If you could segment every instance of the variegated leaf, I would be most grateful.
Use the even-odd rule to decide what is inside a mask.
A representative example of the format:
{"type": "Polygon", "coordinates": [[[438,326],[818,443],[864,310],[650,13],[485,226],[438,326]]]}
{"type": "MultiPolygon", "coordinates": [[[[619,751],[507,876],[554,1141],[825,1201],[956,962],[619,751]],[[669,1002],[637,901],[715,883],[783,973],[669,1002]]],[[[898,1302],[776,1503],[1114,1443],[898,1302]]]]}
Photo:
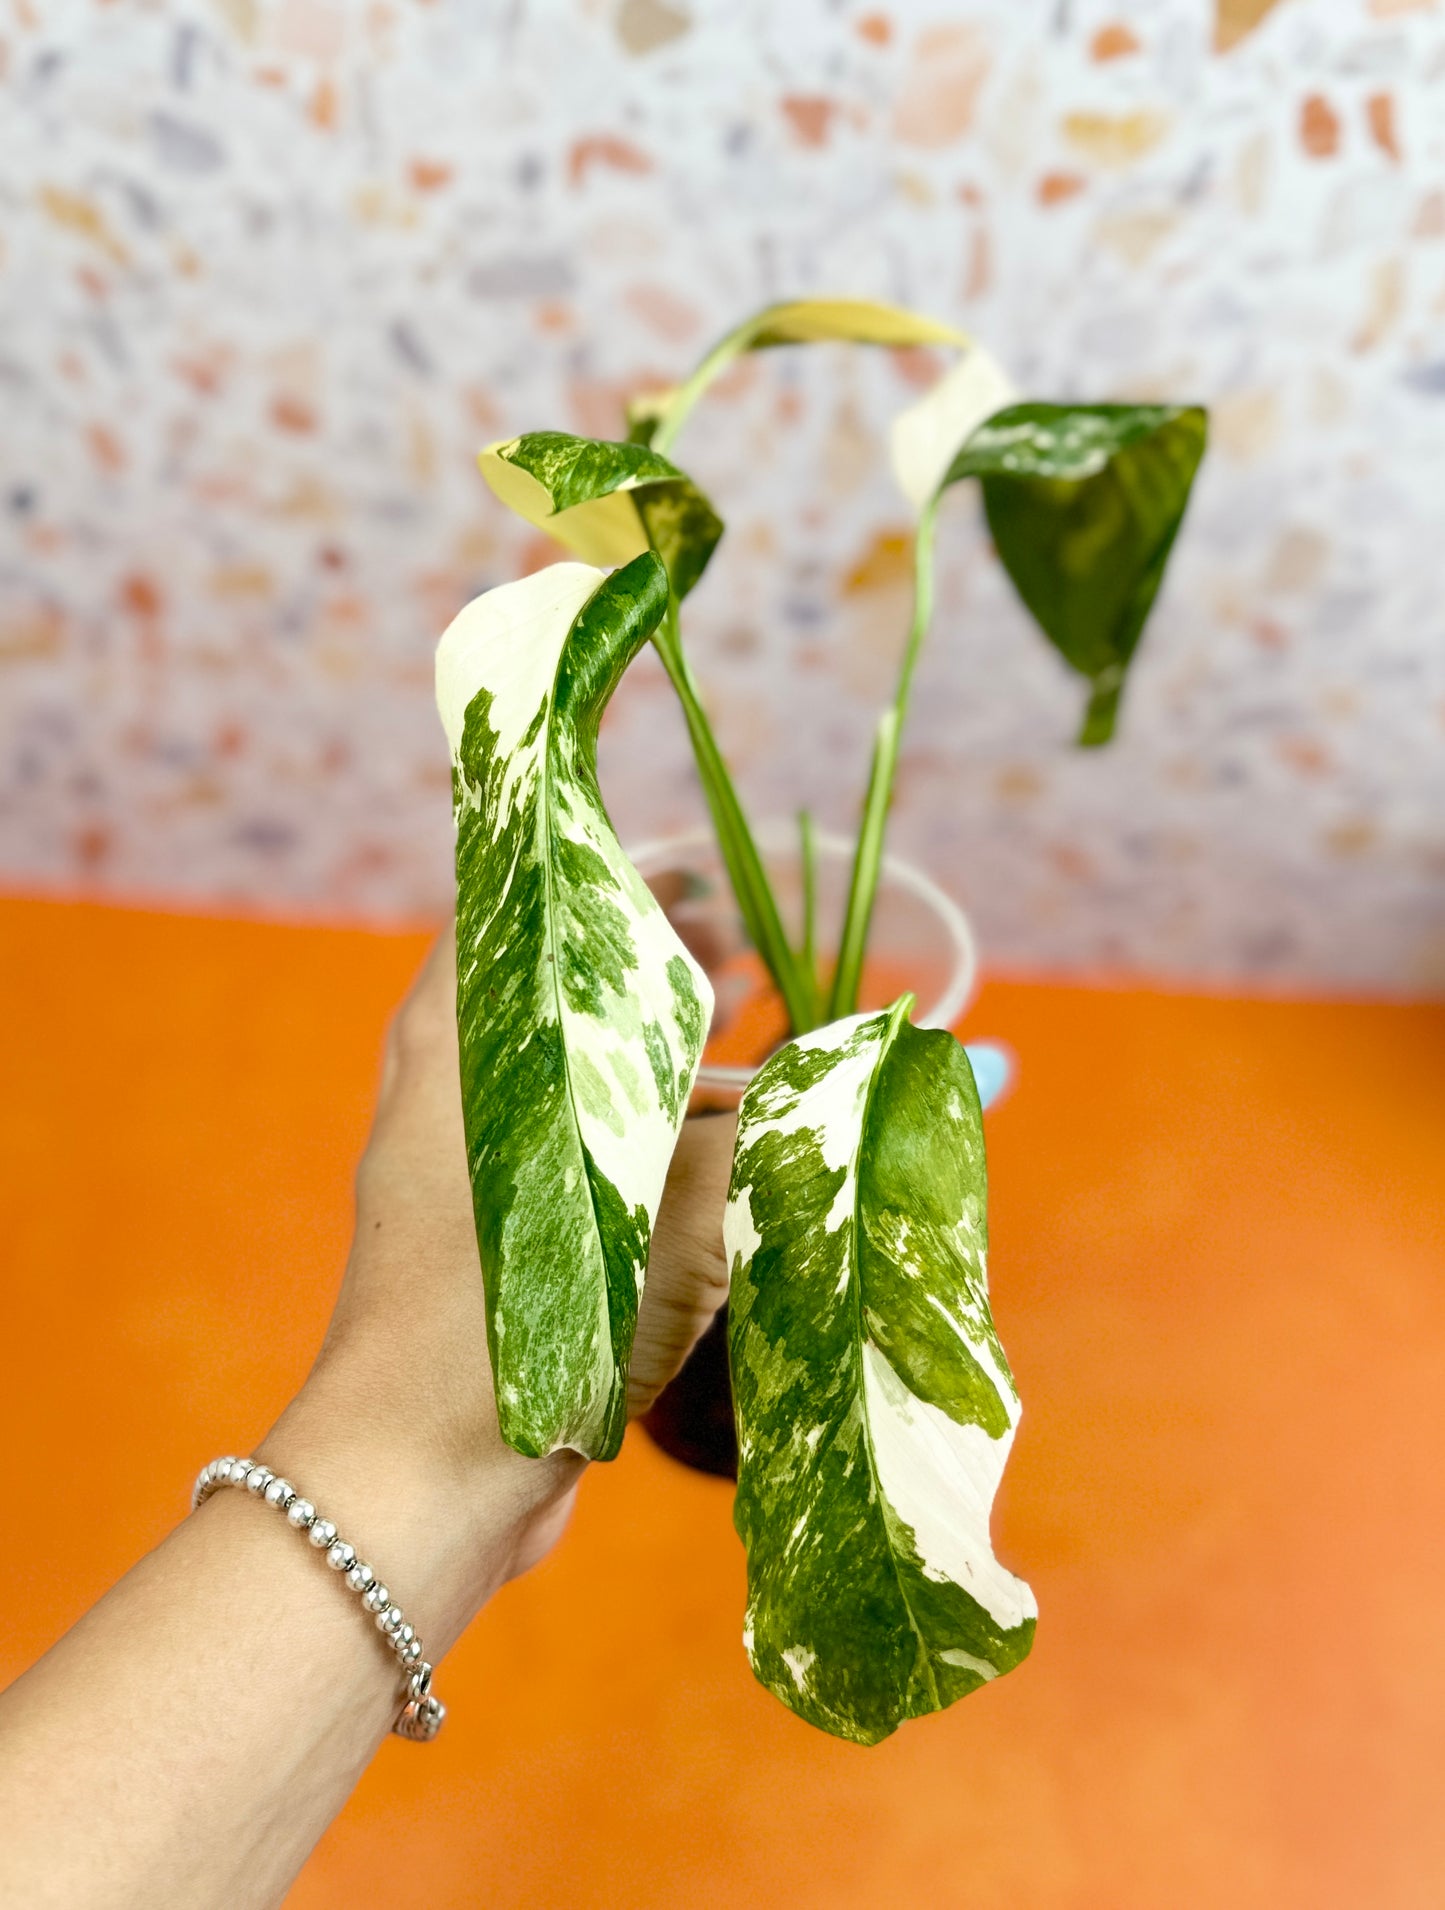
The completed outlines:
{"type": "Polygon", "coordinates": [[[653,1221],[711,1017],[711,989],[616,841],[596,783],[596,738],[601,713],[625,668],[664,612],[669,591],[662,561],[649,551],[610,576],[580,564],[560,564],[482,595],[456,617],[437,649],[437,696],[453,759],[456,822],[458,1017],[466,1140],[501,1431],[512,1447],[535,1456],[565,1446],[599,1459],[615,1455],[624,1432],[626,1376],[653,1221]]]}
{"type": "Polygon", "coordinates": [[[981,480],[988,523],[999,556],[1024,603],[1055,648],[1092,686],[1080,741],[1098,745],[1112,737],[1124,680],[1162,579],[1206,443],[1207,413],[1199,407],[1025,403],[997,412],[973,432],[949,465],[940,488],[971,476],[981,480]]]}
{"type": "Polygon", "coordinates": [[[890,1010],[841,1020],[789,1043],[761,1071],[744,1098],[723,1237],[731,1271],[730,1360],[740,1446],[735,1520],[747,1550],[749,1595],[745,1639],[756,1676],[800,1716],[839,1736],[873,1744],[908,1718],[941,1708],[1015,1665],[1029,1652],[1037,1613],[1031,1590],[996,1561],[989,1538],[990,1511],[1019,1417],[1018,1398],[989,1313],[986,1272],[986,1176],[979,1100],[965,1052],[950,1034],[913,1029],[906,996],[890,1010]]]}
{"type": "Polygon", "coordinates": [[[557,432],[536,432],[488,446],[479,456],[480,467],[493,491],[505,504],[588,563],[606,566],[623,565],[650,547],[663,556],[677,599],[685,597],[700,577],[725,527],[706,498],[680,469],[642,444],[594,440],[557,432]]]}

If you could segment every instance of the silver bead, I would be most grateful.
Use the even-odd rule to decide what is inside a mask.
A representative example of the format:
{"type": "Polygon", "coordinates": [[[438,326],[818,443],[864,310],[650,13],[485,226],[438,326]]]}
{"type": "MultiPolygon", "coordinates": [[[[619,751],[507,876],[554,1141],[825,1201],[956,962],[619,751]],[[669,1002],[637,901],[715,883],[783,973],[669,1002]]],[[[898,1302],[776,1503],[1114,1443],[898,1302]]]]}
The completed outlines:
{"type": "Polygon", "coordinates": [[[390,1595],[388,1589],[382,1584],[374,1582],[363,1596],[362,1602],[365,1608],[372,1613],[380,1613],[386,1610],[390,1603],[390,1595]]]}
{"type": "Polygon", "coordinates": [[[249,1471],[245,1483],[248,1492],[259,1495],[268,1486],[275,1476],[269,1469],[263,1466],[255,1466],[249,1471]]]}
{"type": "Polygon", "coordinates": [[[415,1665],[421,1660],[423,1648],[420,1640],[414,1637],[403,1646],[399,1648],[398,1655],[405,1665],[415,1665]]]}
{"type": "Polygon", "coordinates": [[[311,1544],[319,1549],[327,1549],[337,1538],[337,1528],[330,1520],[316,1519],[311,1526],[308,1535],[311,1544]]]}
{"type": "Polygon", "coordinates": [[[376,1581],[375,1576],[368,1564],[359,1561],[351,1567],[346,1576],[348,1585],[357,1593],[366,1593],[376,1581]]]}
{"type": "Polygon", "coordinates": [[[428,1697],[420,1701],[414,1700],[408,1702],[393,1729],[396,1734],[411,1741],[428,1742],[436,1736],[445,1718],[447,1708],[434,1698],[428,1697]]]}
{"type": "Polygon", "coordinates": [[[413,1628],[409,1623],[402,1623],[393,1634],[391,1641],[395,1650],[400,1654],[413,1642],[415,1635],[413,1628]]]}
{"type": "Polygon", "coordinates": [[[404,1622],[404,1614],[398,1605],[393,1604],[378,1614],[376,1621],[378,1628],[388,1635],[395,1634],[404,1622]]]}
{"type": "Polygon", "coordinates": [[[299,1530],[306,1529],[315,1518],[315,1507],[308,1501],[298,1498],[292,1501],[285,1515],[290,1524],[299,1530]]]}
{"type": "Polygon", "coordinates": [[[228,1455],[213,1462],[213,1473],[217,1480],[223,1483],[229,1479],[230,1469],[236,1462],[235,1455],[228,1455]]]}
{"type": "Polygon", "coordinates": [[[326,1562],[331,1569],[343,1572],[349,1570],[356,1558],[355,1549],[348,1543],[338,1540],[329,1549],[326,1562]]]}
{"type": "Polygon", "coordinates": [[[244,1457],[230,1461],[228,1477],[231,1484],[239,1485],[244,1483],[249,1473],[252,1462],[244,1457]]]}
{"type": "Polygon", "coordinates": [[[273,1477],[264,1488],[264,1495],[266,1502],[274,1507],[288,1508],[295,1497],[295,1489],[283,1478],[273,1477]]]}

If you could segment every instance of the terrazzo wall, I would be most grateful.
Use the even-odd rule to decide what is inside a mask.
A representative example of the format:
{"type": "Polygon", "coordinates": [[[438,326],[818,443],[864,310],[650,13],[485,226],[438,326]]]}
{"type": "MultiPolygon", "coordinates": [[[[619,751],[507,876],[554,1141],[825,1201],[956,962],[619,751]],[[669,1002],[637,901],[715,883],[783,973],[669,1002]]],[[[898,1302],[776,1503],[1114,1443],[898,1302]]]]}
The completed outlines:
{"type": "MultiPolygon", "coordinates": [[[[949,504],[936,636],[922,676],[894,839],[970,904],[993,959],[1013,966],[1124,967],[1253,984],[1429,990],[1445,984],[1445,11],[1428,0],[1119,1],[463,0],[6,0],[0,29],[0,882],[332,917],[415,918],[445,907],[449,874],[447,762],[429,691],[434,637],[467,596],[553,555],[493,503],[471,461],[478,442],[535,426],[619,436],[623,394],[677,377],[726,324],[771,297],[831,291],[909,302],[979,333],[1032,395],[1203,399],[1213,408],[1213,443],[1111,752],[1071,750],[1081,691],[1027,628],[965,497],[949,504]]],[[[730,520],[729,536],[689,609],[695,663],[757,813],[813,799],[829,822],[848,821],[907,612],[907,511],[885,472],[885,421],[940,369],[926,357],[824,350],[751,360],[694,419],[678,451],[730,520]]],[[[657,667],[645,657],[622,688],[604,739],[603,782],[625,838],[658,834],[698,815],[683,736],[657,667]]]]}

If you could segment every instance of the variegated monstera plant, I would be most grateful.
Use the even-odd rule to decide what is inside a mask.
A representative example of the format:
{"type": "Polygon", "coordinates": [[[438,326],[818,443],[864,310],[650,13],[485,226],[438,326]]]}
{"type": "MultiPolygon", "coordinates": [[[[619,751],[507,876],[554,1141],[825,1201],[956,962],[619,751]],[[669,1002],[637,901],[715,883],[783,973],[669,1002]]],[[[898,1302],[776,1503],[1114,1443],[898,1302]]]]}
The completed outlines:
{"type": "Polygon", "coordinates": [[[985,1155],[979,1098],[965,1051],[950,1033],[915,1029],[908,995],[881,1013],[855,1013],[904,718],[931,607],[935,518],[950,487],[977,479],[997,554],[1043,633],[1090,687],[1081,743],[1105,742],[1205,446],[1205,414],[1193,407],[1020,403],[995,361],[953,329],[899,309],[845,300],[774,305],[724,338],[683,385],[634,404],[623,442],[538,432],[488,447],[480,463],[496,495],[578,557],[487,592],[455,618],[437,652],[438,697],[454,763],[459,1031],[466,1134],[501,1430],[517,1451],[615,1457],[623,1437],[628,1364],[654,1220],[710,1023],[711,988],[614,836],[597,782],[597,725],[627,666],[650,639],[679,697],[723,858],[748,932],[785,1005],[794,1037],[764,1065],[743,1100],[723,1236],[731,1270],[730,1355],[739,1449],[736,1519],[748,1556],[747,1650],[759,1678],[804,1719],[866,1744],[1015,1666],[1031,1647],[1034,1597],[992,1555],[989,1516],[1020,1408],[987,1303],[985,1155]],[[879,720],[837,958],[820,973],[812,921],[791,939],[702,703],[680,632],[680,608],[715,554],[723,521],[671,454],[680,429],[711,382],[743,352],[823,340],[945,348],[958,361],[893,428],[894,469],[917,513],[914,610],[894,699],[879,720]]]}

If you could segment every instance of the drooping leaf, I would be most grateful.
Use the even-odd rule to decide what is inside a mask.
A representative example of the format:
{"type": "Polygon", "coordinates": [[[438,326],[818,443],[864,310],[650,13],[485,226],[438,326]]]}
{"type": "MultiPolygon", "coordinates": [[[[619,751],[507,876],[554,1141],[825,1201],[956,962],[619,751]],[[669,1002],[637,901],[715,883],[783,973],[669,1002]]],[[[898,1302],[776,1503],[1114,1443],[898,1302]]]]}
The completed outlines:
{"type": "Polygon", "coordinates": [[[965,1052],[950,1034],[913,1029],[906,996],[887,1012],[851,1017],[792,1041],[764,1066],[743,1100],[723,1238],[731,1270],[730,1363],[740,1442],[735,1520],[748,1554],[747,1648],[756,1676],[798,1715],[840,1736],[873,1744],[908,1718],[943,1707],[1020,1662],[1031,1646],[1036,1610],[1030,1589],[996,1562],[989,1539],[989,1513],[1020,1411],[989,1309],[986,1273],[986,1176],[979,1100],[965,1052]]]}
{"type": "Polygon", "coordinates": [[[911,684],[932,614],[935,533],[939,503],[949,485],[969,476],[982,480],[987,518],[1004,566],[1047,638],[1092,685],[1079,743],[1101,745],[1113,734],[1124,678],[1158,588],[1204,446],[1206,414],[1198,408],[1018,404],[995,410],[1007,383],[987,355],[972,352],[894,427],[894,472],[920,512],[914,540],[914,606],[893,705],[879,718],[829,1003],[832,1016],[848,1014],[856,1004],[911,684]]]}
{"type": "Polygon", "coordinates": [[[1068,663],[1089,680],[1093,690],[1079,741],[1087,746],[1106,742],[1113,733],[1124,678],[1157,593],[1205,445],[1208,419],[1202,407],[1026,404],[1000,411],[977,428],[956,455],[943,478],[943,487],[970,476],[981,479],[989,527],[1001,560],[1029,611],[1068,663]]]}
{"type": "Polygon", "coordinates": [[[970,343],[966,333],[905,308],[860,299],[822,298],[784,301],[765,308],[749,317],[713,346],[689,378],[671,390],[641,394],[628,405],[629,438],[633,441],[667,450],[691,409],[706,388],[743,353],[787,345],[836,342],[892,347],[936,345],[964,348],[970,343]]]}
{"type": "Polygon", "coordinates": [[[588,563],[608,567],[624,564],[651,547],[664,559],[677,598],[685,597],[701,576],[725,528],[707,499],[680,469],[642,444],[606,442],[558,432],[538,432],[490,445],[479,454],[480,467],[490,487],[505,504],[588,563]]]}
{"type": "Polygon", "coordinates": [[[959,347],[968,345],[967,335],[948,325],[908,309],[874,301],[844,298],[816,298],[781,302],[757,312],[730,335],[740,352],[791,344],[821,342],[851,342],[894,347],[935,344],[959,347]]]}
{"type": "Polygon", "coordinates": [[[712,990],[618,844],[603,805],[596,778],[597,723],[623,671],[665,610],[669,591],[662,561],[649,551],[611,575],[563,562],[478,597],[449,626],[437,650],[437,698],[453,759],[456,824],[458,1019],[466,1139],[501,1433],[516,1450],[536,1456],[566,1445],[598,1459],[614,1456],[624,1431],[626,1375],[653,1222],[711,1016],[712,990]]]}

